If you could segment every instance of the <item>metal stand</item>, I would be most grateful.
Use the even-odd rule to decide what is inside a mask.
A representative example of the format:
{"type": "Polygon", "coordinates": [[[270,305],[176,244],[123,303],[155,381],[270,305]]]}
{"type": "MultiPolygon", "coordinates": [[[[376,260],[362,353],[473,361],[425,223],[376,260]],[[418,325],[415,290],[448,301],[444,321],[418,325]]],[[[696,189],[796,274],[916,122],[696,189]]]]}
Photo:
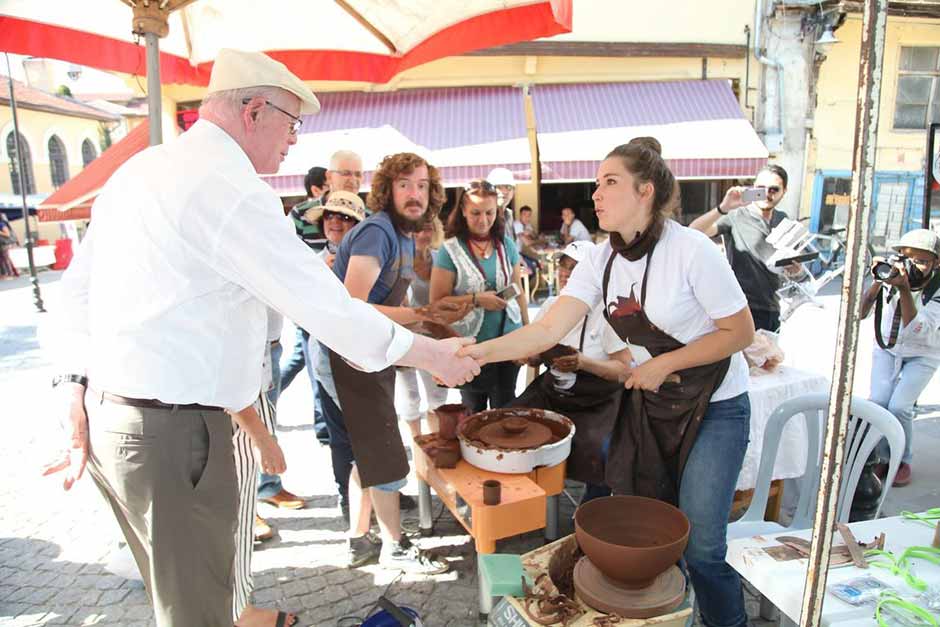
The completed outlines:
{"type": "Polygon", "coordinates": [[[480,566],[480,560],[477,558],[477,574],[479,594],[479,611],[481,620],[485,620],[485,618],[492,610],[492,598],[488,593],[486,589],[482,570],[480,566]]]}
{"type": "Polygon", "coordinates": [[[544,532],[544,536],[547,541],[553,541],[557,540],[559,536],[558,532],[559,524],[559,495],[546,496],[546,524],[544,532]]]}
{"type": "Polygon", "coordinates": [[[431,514],[431,499],[430,486],[423,480],[419,477],[417,481],[418,487],[419,530],[422,537],[427,537],[433,534],[433,522],[431,514]]]}

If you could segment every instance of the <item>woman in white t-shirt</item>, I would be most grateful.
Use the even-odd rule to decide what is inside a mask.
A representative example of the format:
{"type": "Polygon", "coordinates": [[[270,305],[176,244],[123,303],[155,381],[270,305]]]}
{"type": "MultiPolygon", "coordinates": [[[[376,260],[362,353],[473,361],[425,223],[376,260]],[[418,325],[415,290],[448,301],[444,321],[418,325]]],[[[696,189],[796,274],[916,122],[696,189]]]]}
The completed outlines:
{"type": "Polygon", "coordinates": [[[593,200],[601,229],[612,233],[609,242],[598,246],[579,263],[560,298],[542,319],[505,337],[463,348],[462,352],[484,363],[515,359],[546,350],[565,336],[599,303],[620,338],[645,349],[653,356],[630,371],[613,436],[605,476],[615,493],[648,496],[676,503],[692,522],[685,558],[705,626],[742,626],[747,624],[739,575],[725,562],[726,530],[735,486],[748,443],[750,408],[747,392],[748,370],[740,351],[751,343],[754,331],[746,300],[725,258],[707,237],[666,218],[676,199],[676,181],[662,158],[659,143],[653,138],[638,138],[611,151],[599,167],[593,200]]]}

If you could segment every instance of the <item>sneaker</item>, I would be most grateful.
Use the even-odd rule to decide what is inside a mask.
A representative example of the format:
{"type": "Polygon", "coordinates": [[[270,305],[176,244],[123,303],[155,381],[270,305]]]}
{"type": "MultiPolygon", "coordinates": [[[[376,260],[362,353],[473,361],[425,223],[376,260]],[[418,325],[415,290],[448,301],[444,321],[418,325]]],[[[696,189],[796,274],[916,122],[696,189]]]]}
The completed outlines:
{"type": "Polygon", "coordinates": [[[415,499],[409,495],[403,493],[399,493],[399,498],[400,510],[405,511],[410,511],[416,509],[418,505],[415,499]]]}
{"type": "Polygon", "coordinates": [[[356,568],[364,565],[372,561],[379,556],[381,549],[381,540],[377,544],[367,535],[354,538],[347,538],[347,549],[348,563],[347,567],[352,568],[356,568]]]}
{"type": "Polygon", "coordinates": [[[411,543],[406,536],[402,536],[399,542],[395,543],[387,550],[383,550],[379,558],[379,564],[384,568],[403,571],[408,574],[427,575],[437,575],[448,571],[449,567],[447,563],[431,556],[411,543]]]}
{"type": "Polygon", "coordinates": [[[909,485],[912,479],[912,470],[910,464],[903,462],[901,462],[893,482],[893,487],[903,487],[909,485]]]}

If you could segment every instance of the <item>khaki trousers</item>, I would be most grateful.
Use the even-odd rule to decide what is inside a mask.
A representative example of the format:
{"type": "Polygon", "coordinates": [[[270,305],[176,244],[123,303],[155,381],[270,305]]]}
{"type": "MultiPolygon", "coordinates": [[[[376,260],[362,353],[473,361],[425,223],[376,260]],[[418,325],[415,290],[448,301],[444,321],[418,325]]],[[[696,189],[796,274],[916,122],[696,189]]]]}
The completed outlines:
{"type": "Polygon", "coordinates": [[[91,390],[85,396],[90,441],[89,472],[115,514],[139,568],[153,606],[158,627],[232,627],[233,566],[235,551],[235,530],[238,499],[233,458],[231,419],[225,412],[138,408],[103,401],[91,390]]]}

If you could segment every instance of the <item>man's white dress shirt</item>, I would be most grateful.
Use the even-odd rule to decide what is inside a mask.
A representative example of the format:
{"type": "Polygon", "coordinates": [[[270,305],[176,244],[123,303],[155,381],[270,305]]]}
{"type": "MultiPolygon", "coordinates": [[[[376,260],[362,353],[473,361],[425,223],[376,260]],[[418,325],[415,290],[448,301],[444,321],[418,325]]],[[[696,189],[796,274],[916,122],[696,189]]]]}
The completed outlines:
{"type": "Polygon", "coordinates": [[[413,335],[361,300],[353,299],[318,255],[297,238],[276,193],[259,178],[245,152],[225,131],[202,119],[176,140],[140,152],[117,170],[94,203],[92,226],[62,280],[59,325],[62,351],[59,364],[63,372],[86,373],[93,389],[129,397],[184,404],[196,403],[238,410],[250,405],[260,392],[269,306],[311,332],[314,337],[366,370],[377,371],[399,360],[412,347],[413,335]]]}

